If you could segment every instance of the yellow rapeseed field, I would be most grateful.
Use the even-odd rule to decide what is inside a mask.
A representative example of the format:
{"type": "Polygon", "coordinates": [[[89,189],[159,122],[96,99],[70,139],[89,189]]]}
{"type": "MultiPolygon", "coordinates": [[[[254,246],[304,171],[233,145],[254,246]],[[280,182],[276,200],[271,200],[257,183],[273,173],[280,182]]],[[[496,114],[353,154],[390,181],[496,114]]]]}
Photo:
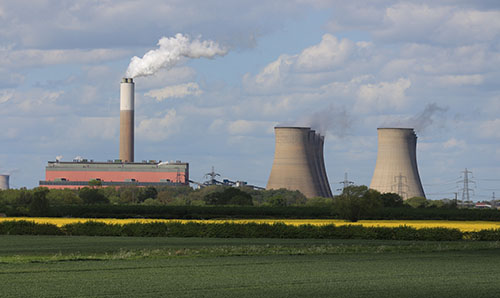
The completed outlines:
{"type": "Polygon", "coordinates": [[[284,223],[288,225],[295,225],[295,226],[308,224],[313,225],[326,225],[330,224],[341,225],[360,225],[370,227],[387,227],[410,226],[418,229],[421,228],[435,227],[456,228],[465,232],[478,231],[486,229],[500,229],[500,222],[486,221],[455,221],[433,220],[362,220],[355,223],[347,222],[343,220],[325,219],[288,219],[284,220],[276,219],[243,219],[221,220],[193,220],[171,219],[101,219],[79,218],[43,218],[21,217],[2,217],[0,221],[15,220],[22,220],[33,221],[37,223],[49,223],[54,224],[60,227],[66,224],[89,221],[90,220],[100,222],[116,224],[137,223],[164,222],[180,222],[185,223],[189,222],[210,223],[238,223],[242,224],[247,223],[265,223],[269,224],[278,223],[284,223]]]}

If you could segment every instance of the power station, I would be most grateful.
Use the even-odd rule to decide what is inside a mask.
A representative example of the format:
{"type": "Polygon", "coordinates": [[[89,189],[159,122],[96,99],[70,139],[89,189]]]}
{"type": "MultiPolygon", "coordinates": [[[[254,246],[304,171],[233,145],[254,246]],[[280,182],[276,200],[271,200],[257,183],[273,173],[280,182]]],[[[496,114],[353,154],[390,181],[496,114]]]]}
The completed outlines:
{"type": "Polygon", "coordinates": [[[0,175],[0,190],[8,190],[9,188],[9,175],[5,175],[7,174],[3,175],[0,175]]]}
{"type": "Polygon", "coordinates": [[[113,186],[117,187],[126,185],[145,186],[189,185],[189,163],[179,161],[171,162],[164,162],[152,160],[139,162],[134,162],[134,83],[132,78],[123,78],[120,85],[120,126],[119,159],[102,162],[78,158],[73,160],[73,162],[49,161],[45,171],[45,180],[39,182],[40,186],[51,188],[81,188],[89,185],[89,181],[95,180],[104,186],[113,186]]]}
{"type": "MultiPolygon", "coordinates": [[[[134,109],[135,85],[132,78],[123,78],[120,85],[120,120],[119,159],[102,162],[78,158],[71,162],[49,161],[45,169],[45,180],[39,182],[40,186],[51,188],[81,188],[89,185],[89,181],[99,181],[101,185],[118,187],[129,185],[144,186],[189,185],[189,163],[179,161],[171,162],[151,161],[134,162],[134,109]]],[[[324,137],[309,127],[275,127],[275,156],[266,189],[279,189],[298,190],[308,197],[333,197],[324,163],[324,137]]],[[[398,193],[403,199],[425,196],[418,172],[416,157],[416,134],[412,128],[378,128],[378,152],[376,164],[370,187],[383,193],[398,193]]],[[[0,175],[0,189],[9,189],[9,175],[0,175]]]]}
{"type": "Polygon", "coordinates": [[[323,155],[324,137],[307,127],[275,127],[275,153],[272,168],[266,189],[278,189],[283,188],[291,190],[297,190],[303,193],[307,197],[332,197],[332,195],[325,168],[323,155]]]}
{"type": "Polygon", "coordinates": [[[378,128],[378,151],[375,169],[370,186],[370,188],[378,191],[382,193],[397,193],[404,199],[415,197],[425,197],[425,196],[418,171],[416,155],[416,149],[417,137],[413,128],[378,128]]]}

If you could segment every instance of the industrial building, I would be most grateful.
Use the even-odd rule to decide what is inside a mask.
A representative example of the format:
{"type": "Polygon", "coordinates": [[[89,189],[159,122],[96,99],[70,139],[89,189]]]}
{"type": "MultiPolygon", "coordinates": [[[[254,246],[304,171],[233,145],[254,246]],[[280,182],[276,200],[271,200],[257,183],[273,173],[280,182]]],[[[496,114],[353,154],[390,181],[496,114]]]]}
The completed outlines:
{"type": "Polygon", "coordinates": [[[7,174],[3,175],[0,175],[0,190],[8,190],[9,188],[9,175],[5,175],[7,174]]]}
{"type": "Polygon", "coordinates": [[[114,162],[96,162],[83,160],[71,162],[49,161],[46,170],[46,177],[44,181],[40,181],[40,186],[51,188],[81,188],[89,185],[89,181],[95,180],[100,181],[101,186],[113,186],[117,187],[129,185],[144,186],[160,186],[189,185],[189,164],[180,162],[165,162],[147,161],[135,163],[124,163],[120,161],[114,162]]]}
{"type": "Polygon", "coordinates": [[[189,164],[181,161],[171,162],[157,162],[153,160],[149,161],[134,162],[134,92],[135,86],[132,78],[123,78],[120,87],[120,129],[119,152],[119,159],[105,162],[94,162],[93,160],[81,159],[76,159],[71,162],[49,161],[45,171],[45,180],[39,182],[39,185],[50,188],[79,188],[88,186],[90,181],[95,180],[100,181],[101,186],[113,186],[117,187],[130,185],[143,186],[189,185],[189,164]]]}
{"type": "Polygon", "coordinates": [[[332,194],[325,169],[323,153],[324,137],[307,127],[275,127],[275,154],[271,172],[266,189],[277,189],[284,188],[290,190],[297,190],[303,193],[307,197],[332,197],[332,194]]]}
{"type": "Polygon", "coordinates": [[[404,199],[415,197],[425,197],[425,196],[418,171],[416,155],[416,149],[417,137],[413,128],[378,128],[378,151],[375,169],[370,186],[370,188],[378,191],[382,193],[397,193],[404,199]]]}

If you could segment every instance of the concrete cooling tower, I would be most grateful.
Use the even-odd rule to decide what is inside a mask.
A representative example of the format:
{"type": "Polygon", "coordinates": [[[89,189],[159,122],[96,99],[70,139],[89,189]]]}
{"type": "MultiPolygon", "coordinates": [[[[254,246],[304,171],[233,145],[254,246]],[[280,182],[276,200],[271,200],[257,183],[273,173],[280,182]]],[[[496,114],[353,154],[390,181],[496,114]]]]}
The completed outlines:
{"type": "Polygon", "coordinates": [[[119,159],[123,162],[134,162],[134,83],[132,78],[123,78],[120,87],[120,136],[119,159]]]}
{"type": "Polygon", "coordinates": [[[0,190],[8,190],[9,188],[9,175],[0,175],[0,190]]]}
{"type": "Polygon", "coordinates": [[[425,197],[418,171],[416,156],[416,144],[417,138],[413,128],[378,128],[378,152],[376,164],[370,187],[370,188],[378,191],[382,193],[397,193],[404,199],[415,197],[425,197]]]}
{"type": "Polygon", "coordinates": [[[291,190],[298,190],[307,197],[333,197],[328,180],[324,163],[323,153],[324,137],[307,127],[275,127],[275,154],[271,172],[266,189],[278,189],[283,188],[291,190]]]}

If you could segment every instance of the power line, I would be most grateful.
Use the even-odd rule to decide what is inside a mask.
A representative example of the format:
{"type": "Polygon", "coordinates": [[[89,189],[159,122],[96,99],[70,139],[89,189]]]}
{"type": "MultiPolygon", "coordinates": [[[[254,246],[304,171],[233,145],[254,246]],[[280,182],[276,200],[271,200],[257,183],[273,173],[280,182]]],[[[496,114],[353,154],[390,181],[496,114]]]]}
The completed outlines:
{"type": "Polygon", "coordinates": [[[470,180],[468,175],[473,173],[466,168],[465,169],[462,173],[464,173],[462,183],[463,181],[462,196],[462,207],[464,207],[464,202],[467,202],[467,205],[470,205],[470,193],[471,191],[474,192],[474,190],[468,187],[470,183],[475,184],[475,181],[470,180]]]}
{"type": "Polygon", "coordinates": [[[407,192],[409,188],[407,184],[407,177],[402,175],[401,172],[398,176],[394,176],[394,182],[396,183],[391,186],[391,191],[394,191],[396,188],[396,192],[401,198],[406,199],[407,199],[407,192]]]}
{"type": "Polygon", "coordinates": [[[348,174],[349,173],[345,172],[344,179],[343,181],[337,183],[344,185],[342,186],[343,187],[336,190],[338,191],[342,191],[342,193],[344,189],[350,185],[353,185],[354,183],[353,181],[349,181],[348,178],[348,174]]]}

